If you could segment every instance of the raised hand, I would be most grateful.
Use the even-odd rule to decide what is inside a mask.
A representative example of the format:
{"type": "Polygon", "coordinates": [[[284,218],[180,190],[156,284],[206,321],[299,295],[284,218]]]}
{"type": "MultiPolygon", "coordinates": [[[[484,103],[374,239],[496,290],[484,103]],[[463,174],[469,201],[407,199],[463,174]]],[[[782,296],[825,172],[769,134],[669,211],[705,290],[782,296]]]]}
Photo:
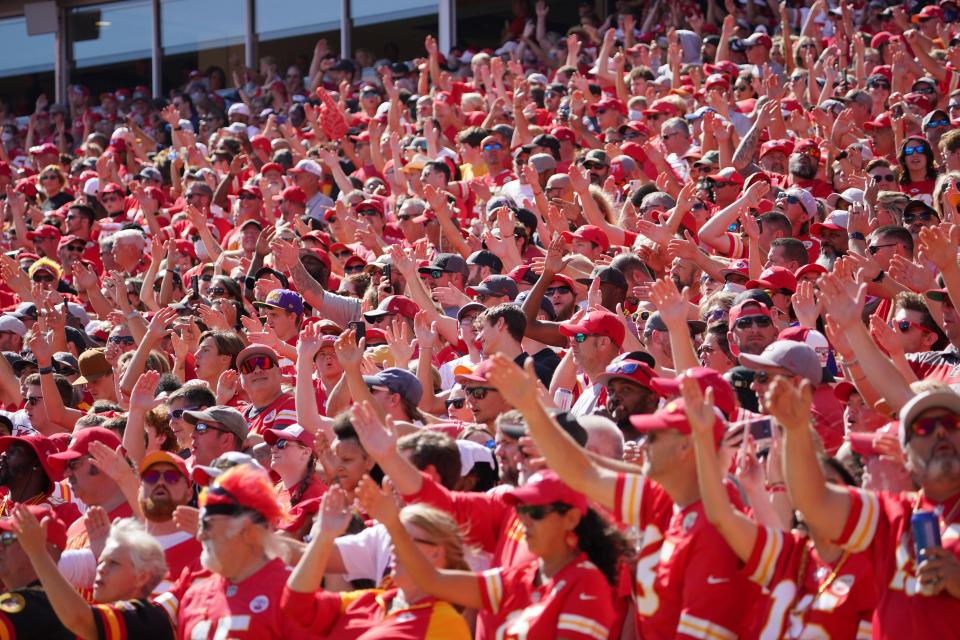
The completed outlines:
{"type": "Polygon", "coordinates": [[[957,268],[957,252],[960,241],[960,227],[947,223],[942,223],[938,226],[922,228],[919,233],[920,245],[919,255],[933,263],[941,272],[957,268]]]}
{"type": "Polygon", "coordinates": [[[492,386],[498,389],[508,404],[518,409],[522,412],[534,409],[538,403],[538,381],[533,364],[532,358],[528,358],[522,369],[511,359],[501,354],[496,354],[491,359],[494,365],[488,374],[488,379],[492,386]]]}
{"type": "Polygon", "coordinates": [[[876,316],[871,316],[870,321],[870,332],[879,346],[891,356],[902,355],[905,351],[905,346],[903,334],[876,316]]]}
{"type": "Polygon", "coordinates": [[[801,326],[812,328],[816,328],[816,321],[821,312],[821,305],[815,296],[815,288],[813,283],[809,281],[802,281],[797,283],[797,290],[790,299],[797,318],[801,326]]]}
{"type": "Polygon", "coordinates": [[[279,239],[274,239],[270,244],[270,248],[273,254],[275,263],[281,270],[288,272],[292,270],[300,260],[299,248],[291,242],[279,239]]]}
{"type": "Polygon", "coordinates": [[[866,294],[866,284],[861,284],[857,287],[855,296],[851,296],[843,280],[835,274],[825,274],[820,281],[820,290],[825,299],[830,301],[828,317],[833,319],[842,329],[848,329],[861,321],[861,315],[866,294]]]}
{"type": "Polygon", "coordinates": [[[336,538],[344,534],[352,519],[349,500],[345,491],[340,486],[331,486],[324,495],[321,501],[320,509],[313,528],[312,535],[315,539],[323,537],[329,539],[336,538]]]}
{"type": "Polygon", "coordinates": [[[157,371],[149,370],[140,375],[132,390],[129,401],[129,406],[130,410],[138,410],[146,412],[151,410],[163,402],[155,399],[155,391],[161,374],[157,371]]]}
{"type": "Polygon", "coordinates": [[[414,319],[414,331],[417,343],[421,349],[434,350],[438,343],[438,326],[436,322],[431,322],[429,313],[424,310],[419,310],[414,319]]]}
{"type": "Polygon", "coordinates": [[[380,418],[369,402],[365,401],[354,405],[353,410],[354,415],[353,420],[354,427],[365,450],[376,460],[383,459],[396,452],[397,434],[391,417],[387,416],[386,422],[380,418]]]}
{"type": "Polygon", "coordinates": [[[360,367],[365,347],[365,338],[361,339],[359,344],[356,343],[356,331],[353,329],[349,329],[338,337],[335,343],[335,349],[339,362],[344,369],[351,369],[360,367]]]}
{"type": "Polygon", "coordinates": [[[240,388],[240,377],[238,372],[233,369],[227,369],[219,376],[216,391],[217,404],[226,405],[229,401],[235,397],[240,388]]]}
{"type": "Polygon", "coordinates": [[[182,505],[176,508],[173,515],[173,519],[178,529],[195,537],[199,530],[199,508],[182,505]]]}
{"type": "Polygon", "coordinates": [[[391,493],[380,487],[366,474],[358,484],[356,491],[356,498],[363,511],[385,525],[390,526],[399,525],[399,508],[396,501],[391,493]]]}
{"type": "Polygon", "coordinates": [[[177,317],[177,311],[170,307],[164,307],[155,313],[150,322],[147,329],[146,339],[155,342],[161,340],[168,331],[170,326],[177,317]]]}
{"type": "Polygon", "coordinates": [[[135,478],[135,472],[125,460],[122,455],[110,447],[100,442],[91,442],[89,449],[93,464],[116,483],[121,484],[124,480],[128,481],[135,478]]]}
{"type": "Polygon", "coordinates": [[[811,427],[811,409],[813,398],[813,388],[810,382],[805,379],[799,385],[781,376],[776,376],[767,390],[764,401],[768,411],[785,430],[797,430],[811,427]]]}
{"type": "Polygon", "coordinates": [[[94,553],[95,557],[99,558],[104,546],[112,525],[107,511],[100,506],[92,505],[88,509],[83,516],[83,523],[86,530],[91,549],[94,553]]]}
{"type": "Polygon", "coordinates": [[[396,317],[389,323],[387,323],[384,329],[388,345],[393,356],[394,362],[396,367],[406,368],[412,358],[414,351],[414,347],[409,324],[402,319],[396,317]]]}
{"type": "Polygon", "coordinates": [[[664,323],[673,330],[674,327],[685,327],[689,309],[689,289],[685,287],[683,292],[678,291],[676,286],[670,278],[662,278],[653,283],[651,289],[651,300],[658,310],[664,323]]]}
{"type": "Polygon", "coordinates": [[[713,389],[709,388],[704,393],[697,381],[690,376],[682,376],[680,381],[682,394],[684,401],[684,409],[691,427],[692,434],[699,439],[713,444],[715,435],[714,427],[718,417],[714,407],[713,394],[713,389]]]}

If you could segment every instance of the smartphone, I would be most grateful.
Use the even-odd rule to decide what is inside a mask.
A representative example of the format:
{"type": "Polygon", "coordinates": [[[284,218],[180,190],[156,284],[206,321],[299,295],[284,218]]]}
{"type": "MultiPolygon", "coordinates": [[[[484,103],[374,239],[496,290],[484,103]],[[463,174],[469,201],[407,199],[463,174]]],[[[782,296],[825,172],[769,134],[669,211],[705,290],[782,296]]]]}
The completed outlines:
{"type": "Polygon", "coordinates": [[[751,421],[748,423],[749,433],[756,442],[763,440],[772,438],[772,424],[770,418],[764,418],[751,421]]]}
{"type": "Polygon", "coordinates": [[[391,280],[392,272],[392,265],[388,264],[383,266],[382,271],[382,277],[387,280],[391,280]]]}
{"type": "Polygon", "coordinates": [[[363,321],[353,321],[348,323],[348,328],[355,330],[355,335],[356,343],[359,344],[361,340],[365,338],[366,326],[363,321]]]}
{"type": "Polygon", "coordinates": [[[191,282],[192,298],[200,298],[199,287],[199,276],[194,274],[191,278],[191,282]]]}

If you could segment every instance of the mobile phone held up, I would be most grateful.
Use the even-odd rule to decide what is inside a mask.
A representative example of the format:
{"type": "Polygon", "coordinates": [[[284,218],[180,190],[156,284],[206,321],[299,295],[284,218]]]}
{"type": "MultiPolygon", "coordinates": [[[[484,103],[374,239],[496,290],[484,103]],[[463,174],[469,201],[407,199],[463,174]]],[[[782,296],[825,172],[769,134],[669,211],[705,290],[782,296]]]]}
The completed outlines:
{"type": "Polygon", "coordinates": [[[356,344],[359,344],[361,340],[365,338],[366,327],[365,323],[361,320],[362,321],[352,321],[348,323],[348,328],[355,330],[355,338],[356,344]]]}

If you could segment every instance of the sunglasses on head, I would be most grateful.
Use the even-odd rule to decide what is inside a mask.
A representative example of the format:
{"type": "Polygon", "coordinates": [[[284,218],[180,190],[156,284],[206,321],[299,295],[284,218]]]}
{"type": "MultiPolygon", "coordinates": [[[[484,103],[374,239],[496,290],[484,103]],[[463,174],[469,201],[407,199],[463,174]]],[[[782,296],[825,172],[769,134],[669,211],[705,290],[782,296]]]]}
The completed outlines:
{"type": "Polygon", "coordinates": [[[168,485],[176,484],[183,476],[178,470],[168,470],[164,471],[154,470],[147,470],[141,477],[144,483],[149,484],[156,484],[162,478],[163,482],[168,485]]]}
{"type": "Polygon", "coordinates": [[[946,431],[951,432],[956,431],[960,426],[960,416],[953,414],[947,414],[933,417],[923,418],[919,418],[913,421],[910,426],[908,432],[908,438],[914,436],[923,437],[927,437],[933,434],[936,430],[937,426],[943,426],[946,431]]]}
{"type": "Polygon", "coordinates": [[[738,318],[735,325],[738,329],[748,329],[754,326],[754,324],[759,328],[766,328],[772,326],[772,318],[762,315],[753,315],[745,317],[738,318]]]}
{"type": "Polygon", "coordinates": [[[447,410],[452,409],[462,409],[465,407],[466,399],[464,398],[459,398],[455,399],[449,399],[445,401],[445,406],[447,410]]]}
{"type": "Polygon", "coordinates": [[[904,148],[904,155],[907,156],[913,155],[914,153],[923,154],[926,150],[926,146],[921,144],[922,145],[914,145],[908,146],[904,148]]]}
{"type": "Polygon", "coordinates": [[[469,396],[476,400],[484,400],[490,391],[496,391],[495,387],[477,386],[473,387],[464,388],[464,392],[469,396]]]}
{"type": "Polygon", "coordinates": [[[240,366],[240,371],[244,374],[250,374],[257,370],[268,370],[273,368],[275,364],[271,358],[267,356],[257,356],[246,359],[240,366]]]}
{"type": "Polygon", "coordinates": [[[516,505],[515,510],[518,516],[524,516],[537,521],[544,519],[548,515],[552,513],[562,514],[567,512],[571,507],[566,504],[555,504],[549,505],[516,505]]]}
{"type": "Polygon", "coordinates": [[[545,294],[546,297],[551,297],[555,295],[564,295],[571,294],[572,290],[567,286],[560,286],[546,289],[545,294]]]}

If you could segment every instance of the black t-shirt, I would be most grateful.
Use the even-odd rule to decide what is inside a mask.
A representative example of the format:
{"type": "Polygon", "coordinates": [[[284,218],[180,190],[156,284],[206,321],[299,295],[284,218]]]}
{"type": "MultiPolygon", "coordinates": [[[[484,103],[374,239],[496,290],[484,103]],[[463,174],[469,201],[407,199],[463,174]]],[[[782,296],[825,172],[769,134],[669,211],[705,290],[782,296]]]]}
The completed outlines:
{"type": "Polygon", "coordinates": [[[539,380],[543,383],[545,387],[549,388],[555,369],[559,366],[561,359],[554,351],[548,348],[545,348],[535,354],[529,354],[522,352],[514,361],[523,368],[525,362],[528,357],[532,357],[534,361],[534,369],[539,380]]]}
{"type": "Polygon", "coordinates": [[[27,587],[0,593],[0,626],[5,628],[0,632],[0,636],[9,638],[56,640],[75,640],[76,636],[69,631],[59,620],[45,593],[37,582],[27,587]]]}

